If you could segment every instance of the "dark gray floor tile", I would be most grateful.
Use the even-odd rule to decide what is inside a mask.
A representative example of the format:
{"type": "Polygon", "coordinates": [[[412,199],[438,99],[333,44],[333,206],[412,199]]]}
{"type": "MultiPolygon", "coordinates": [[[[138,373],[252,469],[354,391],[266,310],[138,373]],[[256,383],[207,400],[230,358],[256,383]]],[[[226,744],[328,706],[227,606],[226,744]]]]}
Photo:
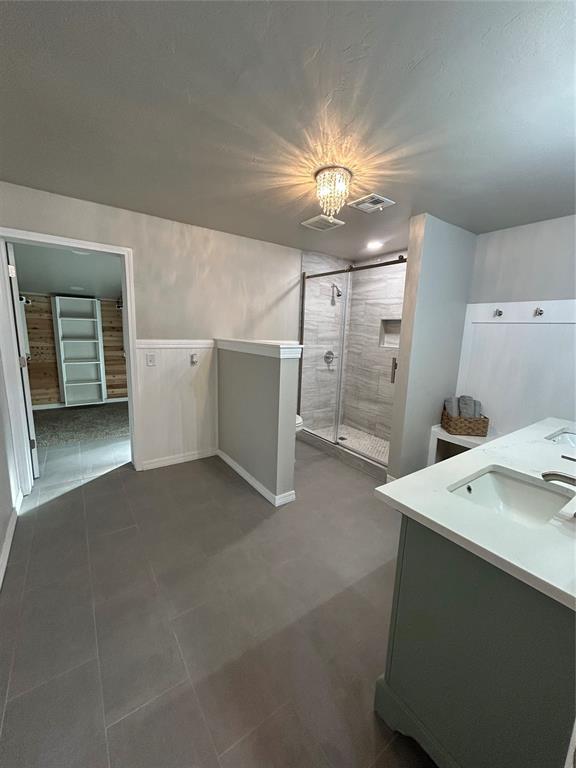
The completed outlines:
{"type": "Polygon", "coordinates": [[[337,567],[326,563],[315,557],[313,553],[308,553],[304,556],[293,558],[281,564],[274,572],[278,578],[296,590],[304,604],[311,610],[320,604],[330,599],[345,589],[347,585],[347,581],[338,571],[337,567]]]}
{"type": "Polygon", "coordinates": [[[88,570],[88,556],[85,530],[78,524],[68,527],[64,525],[53,529],[37,530],[34,537],[30,557],[26,585],[26,589],[40,588],[49,585],[62,585],[79,583],[81,581],[87,583],[89,579],[88,570]]]}
{"type": "Polygon", "coordinates": [[[297,589],[284,583],[271,575],[261,583],[234,599],[234,606],[242,618],[242,622],[253,638],[261,638],[276,633],[300,618],[306,611],[306,606],[297,589]]]}
{"type": "Polygon", "coordinates": [[[14,652],[19,629],[20,615],[20,601],[11,601],[0,605],[0,717],[7,693],[14,652]]]}
{"type": "Polygon", "coordinates": [[[30,552],[34,533],[36,517],[36,510],[31,510],[18,516],[9,555],[9,563],[14,563],[28,559],[30,552]]]}
{"type": "Polygon", "coordinates": [[[108,735],[112,768],[218,768],[218,760],[193,689],[189,683],[184,683],[169,691],[109,728],[108,735]]]}
{"type": "Polygon", "coordinates": [[[310,732],[306,728],[293,706],[289,704],[278,710],[247,736],[219,758],[222,768],[330,768],[325,756],[310,732]]]}
{"type": "Polygon", "coordinates": [[[169,626],[165,612],[154,585],[150,583],[141,585],[131,591],[111,600],[96,605],[97,628],[104,696],[106,723],[113,723],[148,701],[185,679],[186,673],[175,638],[169,626]]]}
{"type": "Polygon", "coordinates": [[[84,496],[85,502],[91,501],[103,496],[124,496],[124,491],[123,472],[116,471],[101,475],[83,484],[82,489],[84,496]]]}
{"type": "Polygon", "coordinates": [[[248,651],[241,657],[229,663],[217,672],[197,684],[196,689],[218,753],[222,753],[259,724],[287,700],[285,694],[275,683],[267,658],[255,650],[248,651]]]}
{"type": "Polygon", "coordinates": [[[411,739],[398,734],[370,768],[436,768],[436,764],[432,760],[419,746],[416,742],[411,739]]]}
{"type": "Polygon", "coordinates": [[[16,600],[17,602],[21,599],[26,577],[28,563],[26,559],[20,559],[8,562],[0,590],[0,605],[16,600]]]}
{"type": "Polygon", "coordinates": [[[84,526],[84,517],[83,515],[84,503],[82,487],[78,487],[64,494],[39,505],[36,509],[36,531],[45,531],[65,527],[73,527],[76,529],[84,526]]]}
{"type": "Polygon", "coordinates": [[[172,618],[214,599],[219,592],[219,583],[208,558],[191,552],[190,556],[175,558],[171,561],[160,562],[152,557],[152,565],[160,588],[160,592],[166,603],[169,616],[172,618]]]}
{"type": "Polygon", "coordinates": [[[22,613],[9,694],[11,698],[95,657],[96,651],[92,604],[89,585],[48,586],[25,592],[22,607],[22,613]]]}
{"type": "Polygon", "coordinates": [[[99,536],[92,540],[90,544],[90,556],[94,597],[97,602],[114,598],[142,583],[150,583],[152,576],[142,543],[140,533],[136,525],[120,531],[99,536]]]}
{"type": "Polygon", "coordinates": [[[41,587],[54,584],[74,584],[88,579],[88,558],[86,542],[86,531],[81,491],[75,491],[65,496],[54,500],[37,508],[36,515],[35,532],[31,548],[26,589],[41,587]]]}
{"type": "Polygon", "coordinates": [[[111,533],[134,525],[135,521],[123,490],[118,493],[104,493],[92,496],[86,498],[85,502],[87,530],[90,538],[103,534],[111,533]]]}
{"type": "Polygon", "coordinates": [[[233,603],[216,599],[178,617],[172,622],[192,679],[196,683],[207,679],[244,655],[250,648],[253,643],[253,638],[244,625],[241,614],[233,603]]]}
{"type": "Polygon", "coordinates": [[[107,768],[108,764],[101,705],[101,697],[96,662],[91,662],[73,670],[9,702],[7,707],[0,748],[0,764],[9,768],[107,768]]]}

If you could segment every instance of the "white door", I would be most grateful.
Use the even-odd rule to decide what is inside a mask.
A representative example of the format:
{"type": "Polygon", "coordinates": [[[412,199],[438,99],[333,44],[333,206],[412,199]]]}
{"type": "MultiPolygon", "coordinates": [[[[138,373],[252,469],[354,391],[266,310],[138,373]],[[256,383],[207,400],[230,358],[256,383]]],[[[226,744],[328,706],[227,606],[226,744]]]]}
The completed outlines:
{"type": "Polygon", "coordinates": [[[40,477],[37,445],[33,415],[31,392],[28,371],[28,363],[30,356],[28,345],[28,337],[23,306],[20,300],[13,246],[7,242],[8,261],[13,309],[17,338],[22,384],[26,409],[26,414],[33,474],[34,479],[40,477]]]}

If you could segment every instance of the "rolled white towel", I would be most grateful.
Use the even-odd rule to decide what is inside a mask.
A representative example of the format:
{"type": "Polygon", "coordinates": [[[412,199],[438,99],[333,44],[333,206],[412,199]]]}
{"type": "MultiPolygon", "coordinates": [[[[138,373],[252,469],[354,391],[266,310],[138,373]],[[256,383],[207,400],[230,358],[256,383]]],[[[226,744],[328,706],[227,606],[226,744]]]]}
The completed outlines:
{"type": "Polygon", "coordinates": [[[457,398],[453,395],[452,397],[446,398],[444,402],[444,407],[448,414],[453,417],[457,417],[459,415],[458,402],[457,398]]]}

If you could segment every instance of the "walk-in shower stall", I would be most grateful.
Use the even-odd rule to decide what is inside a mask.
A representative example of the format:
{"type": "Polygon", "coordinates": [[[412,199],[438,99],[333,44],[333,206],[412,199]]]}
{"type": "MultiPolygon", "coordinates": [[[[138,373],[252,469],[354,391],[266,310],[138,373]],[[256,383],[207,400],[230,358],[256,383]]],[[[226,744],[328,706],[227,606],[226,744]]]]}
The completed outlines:
{"type": "Polygon", "coordinates": [[[304,346],[301,367],[299,406],[306,432],[388,466],[396,371],[398,358],[406,266],[405,253],[384,256],[376,261],[349,265],[339,260],[306,254],[303,264],[301,317],[301,341],[304,346]]]}

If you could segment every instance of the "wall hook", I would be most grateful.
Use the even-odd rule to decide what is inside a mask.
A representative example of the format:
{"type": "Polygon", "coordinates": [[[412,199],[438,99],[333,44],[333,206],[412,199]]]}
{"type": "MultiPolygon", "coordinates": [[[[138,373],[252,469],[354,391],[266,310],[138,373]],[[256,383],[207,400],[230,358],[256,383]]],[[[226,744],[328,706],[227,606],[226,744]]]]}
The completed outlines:
{"type": "Polygon", "coordinates": [[[496,317],[500,317],[503,315],[503,311],[499,308],[494,311],[494,316],[496,317]]]}
{"type": "Polygon", "coordinates": [[[537,307],[534,311],[534,316],[538,317],[543,315],[544,314],[544,310],[540,307],[537,307]]]}

